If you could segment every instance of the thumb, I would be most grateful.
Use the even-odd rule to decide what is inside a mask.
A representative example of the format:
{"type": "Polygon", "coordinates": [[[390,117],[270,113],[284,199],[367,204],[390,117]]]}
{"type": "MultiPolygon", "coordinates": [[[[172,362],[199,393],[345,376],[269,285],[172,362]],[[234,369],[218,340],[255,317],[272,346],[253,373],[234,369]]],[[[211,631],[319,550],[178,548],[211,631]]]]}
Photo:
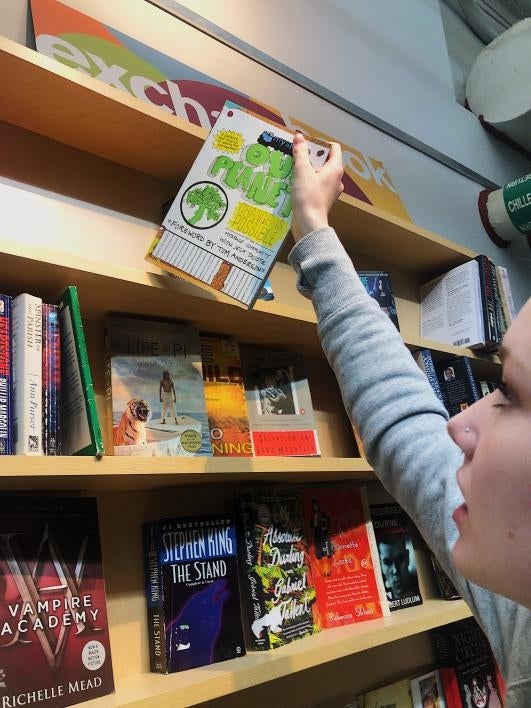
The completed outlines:
{"type": "Polygon", "coordinates": [[[305,170],[311,169],[311,163],[310,163],[308,150],[305,138],[300,132],[296,132],[293,139],[293,147],[292,149],[294,161],[294,170],[296,175],[299,174],[305,170]]]}

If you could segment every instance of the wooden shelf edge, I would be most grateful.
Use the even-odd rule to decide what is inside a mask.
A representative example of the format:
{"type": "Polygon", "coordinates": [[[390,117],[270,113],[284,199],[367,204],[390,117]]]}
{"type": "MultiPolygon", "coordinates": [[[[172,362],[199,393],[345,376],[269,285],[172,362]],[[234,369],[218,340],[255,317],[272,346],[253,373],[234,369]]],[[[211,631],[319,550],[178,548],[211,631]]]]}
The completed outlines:
{"type": "Polygon", "coordinates": [[[116,694],[86,703],[91,708],[173,708],[203,702],[264,683],[381,645],[415,635],[445,624],[471,616],[470,610],[463,601],[448,601],[433,599],[427,601],[421,606],[402,611],[386,618],[324,631],[317,635],[268,652],[253,652],[242,658],[177,674],[163,676],[147,673],[118,685],[116,694]]]}

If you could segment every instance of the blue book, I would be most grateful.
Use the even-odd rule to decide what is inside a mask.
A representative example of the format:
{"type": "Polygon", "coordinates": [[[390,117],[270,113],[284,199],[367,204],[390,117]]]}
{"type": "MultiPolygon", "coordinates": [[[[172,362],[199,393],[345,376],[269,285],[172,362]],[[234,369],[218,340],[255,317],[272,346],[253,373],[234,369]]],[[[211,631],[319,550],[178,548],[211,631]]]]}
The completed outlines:
{"type": "Polygon", "coordinates": [[[11,325],[11,297],[0,293],[0,455],[14,455],[13,440],[13,399],[12,376],[11,325]]]}
{"type": "Polygon", "coordinates": [[[201,516],[161,519],[143,524],[147,608],[151,671],[159,673],[177,672],[243,656],[245,649],[241,622],[235,526],[233,514],[214,514],[201,516]]]}

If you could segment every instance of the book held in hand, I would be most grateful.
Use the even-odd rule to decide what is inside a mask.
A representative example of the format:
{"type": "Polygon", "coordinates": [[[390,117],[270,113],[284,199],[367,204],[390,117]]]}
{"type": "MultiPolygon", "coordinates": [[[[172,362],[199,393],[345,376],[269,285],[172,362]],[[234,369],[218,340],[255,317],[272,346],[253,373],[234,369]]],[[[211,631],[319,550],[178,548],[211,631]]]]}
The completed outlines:
{"type": "Polygon", "coordinates": [[[4,706],[24,706],[36,703],[51,708],[63,708],[111,693],[114,689],[99,535],[96,500],[91,498],[54,496],[0,495],[0,576],[2,580],[0,670],[1,693],[4,706]]]}
{"type": "Polygon", "coordinates": [[[143,527],[150,658],[150,670],[161,673],[171,673],[243,656],[245,652],[240,611],[236,534],[233,515],[229,514],[214,514],[202,516],[169,518],[145,523],[143,527]]]}
{"type": "MultiPolygon", "coordinates": [[[[293,132],[227,100],[165,218],[162,226],[146,254],[147,260],[176,275],[217,292],[222,292],[247,307],[252,307],[259,296],[289,229],[292,212],[290,191],[293,175],[292,138],[293,132]]],[[[309,158],[316,169],[323,165],[329,153],[329,143],[308,137],[309,158]]]]}

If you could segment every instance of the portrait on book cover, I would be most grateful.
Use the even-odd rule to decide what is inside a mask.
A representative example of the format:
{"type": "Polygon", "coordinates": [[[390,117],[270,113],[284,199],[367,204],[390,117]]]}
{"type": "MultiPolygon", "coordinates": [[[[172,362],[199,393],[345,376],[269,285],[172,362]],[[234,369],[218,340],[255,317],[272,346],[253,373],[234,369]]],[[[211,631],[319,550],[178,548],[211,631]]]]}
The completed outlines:
{"type": "Polygon", "coordinates": [[[255,379],[257,382],[255,387],[259,394],[259,413],[262,415],[292,415],[300,413],[294,381],[293,371],[291,367],[281,368],[262,369],[256,372],[255,379]]]}

